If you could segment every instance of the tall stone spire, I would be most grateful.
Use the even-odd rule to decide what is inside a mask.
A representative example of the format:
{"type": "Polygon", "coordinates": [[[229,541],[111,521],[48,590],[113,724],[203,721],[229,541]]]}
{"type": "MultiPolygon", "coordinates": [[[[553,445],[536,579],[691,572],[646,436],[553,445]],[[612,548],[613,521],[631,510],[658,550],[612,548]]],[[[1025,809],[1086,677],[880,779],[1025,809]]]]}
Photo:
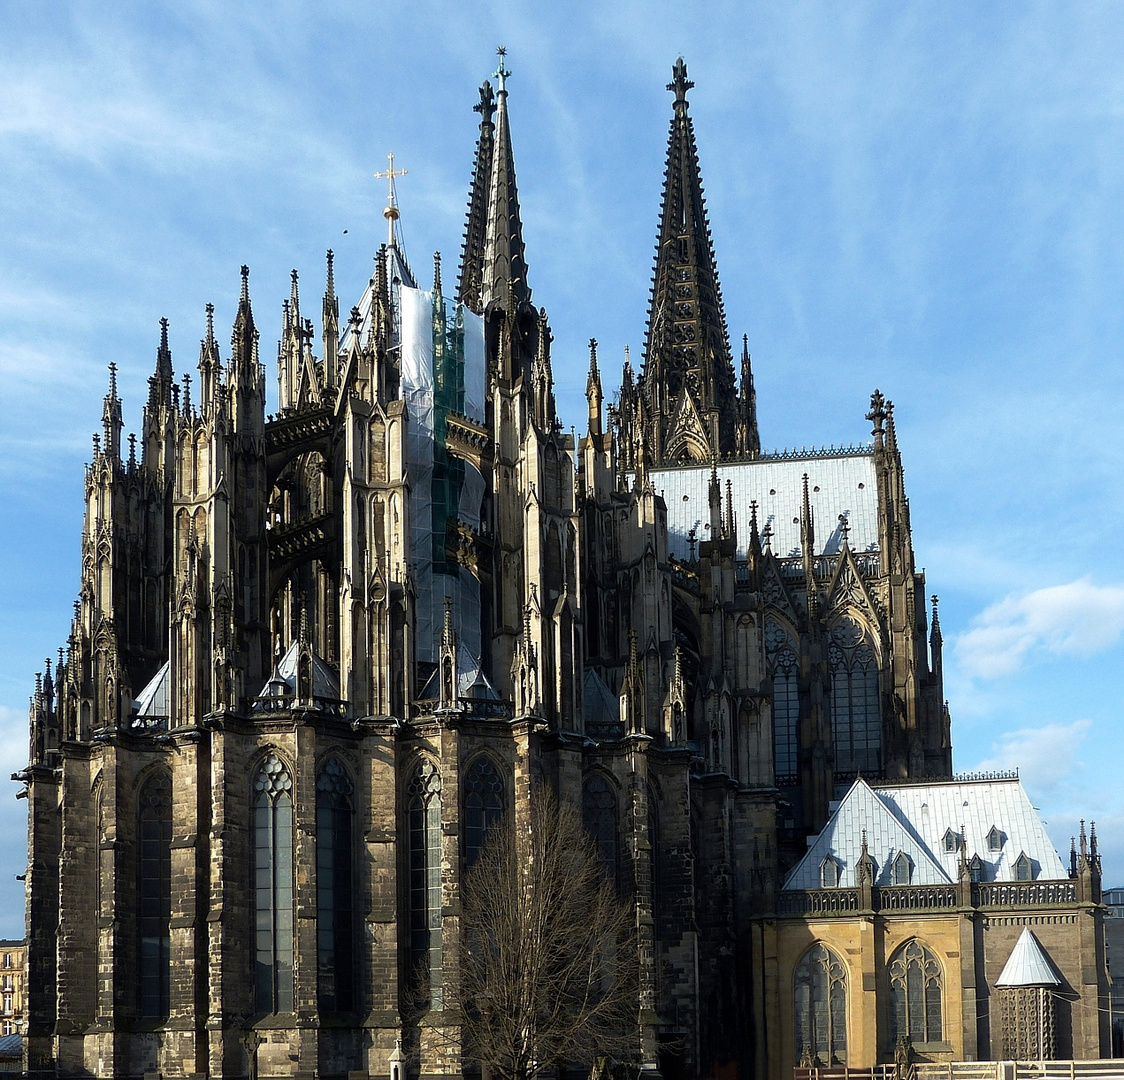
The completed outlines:
{"type": "Polygon", "coordinates": [[[706,460],[735,453],[738,395],[722,299],[706,210],[695,138],[686,95],[693,86],[681,57],[673,67],[673,80],[667,87],[674,97],[647,334],[642,386],[655,426],[652,449],[657,461],[706,460]]]}
{"type": "Polygon", "coordinates": [[[496,116],[487,214],[480,302],[482,308],[494,300],[511,312],[532,299],[527,279],[527,271],[507,106],[506,78],[511,74],[505,67],[506,50],[500,47],[497,73],[496,116]]]}
{"type": "Polygon", "coordinates": [[[491,82],[485,81],[480,88],[480,100],[473,109],[481,114],[480,131],[475,155],[457,293],[458,299],[475,312],[482,313],[482,284],[494,147],[494,115],[497,108],[491,82]]]}

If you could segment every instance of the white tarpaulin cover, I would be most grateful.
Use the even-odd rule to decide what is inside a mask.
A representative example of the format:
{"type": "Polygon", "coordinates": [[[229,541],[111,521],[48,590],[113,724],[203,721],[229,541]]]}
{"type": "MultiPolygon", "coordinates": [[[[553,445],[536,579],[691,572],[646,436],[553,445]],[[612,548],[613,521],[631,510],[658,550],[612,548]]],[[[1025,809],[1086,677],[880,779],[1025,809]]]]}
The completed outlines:
{"type": "Polygon", "coordinates": [[[409,419],[407,458],[410,487],[411,554],[417,586],[416,655],[419,662],[437,662],[446,596],[450,598],[458,640],[477,658],[481,652],[480,582],[464,568],[445,562],[444,553],[446,524],[455,519],[478,531],[485,482],[476,467],[446,454],[445,429],[448,412],[461,413],[478,422],[484,421],[485,372],[483,319],[458,304],[427,291],[405,287],[400,290],[401,334],[401,394],[407,406],[409,419]]]}

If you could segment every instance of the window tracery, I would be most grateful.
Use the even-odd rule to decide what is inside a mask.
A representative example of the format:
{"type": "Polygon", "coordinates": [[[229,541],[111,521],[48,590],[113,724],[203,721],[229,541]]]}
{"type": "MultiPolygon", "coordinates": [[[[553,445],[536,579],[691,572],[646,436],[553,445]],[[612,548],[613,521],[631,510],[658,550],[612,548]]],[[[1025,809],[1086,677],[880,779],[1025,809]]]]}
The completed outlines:
{"type": "Polygon", "coordinates": [[[472,867],[479,855],[489,830],[502,822],[506,808],[504,784],[499,772],[488,757],[478,757],[469,769],[462,784],[464,804],[465,840],[465,867],[472,867]]]}
{"type": "Polygon", "coordinates": [[[320,1013],[325,1014],[348,1012],[354,1008],[353,811],[353,785],[339,759],[330,756],[321,769],[317,781],[317,875],[318,997],[320,1013]]]}
{"type": "Polygon", "coordinates": [[[775,780],[779,786],[791,786],[797,782],[799,767],[799,694],[797,654],[784,627],[774,619],[766,621],[766,648],[773,680],[773,723],[775,780]]]}
{"type": "Polygon", "coordinates": [[[902,946],[893,954],[889,967],[891,1018],[891,1042],[895,1045],[900,1037],[908,1036],[911,1042],[917,1044],[940,1042],[943,1038],[942,1003],[942,972],[939,960],[915,938],[902,946]]]}
{"type": "Polygon", "coordinates": [[[138,906],[137,914],[138,1012],[142,1019],[164,1019],[169,1015],[170,987],[171,848],[172,824],[171,779],[166,772],[161,771],[147,781],[141,791],[138,806],[138,906]]]}
{"type": "Polygon", "coordinates": [[[810,1056],[814,1064],[826,1066],[847,1064],[846,1016],[847,980],[846,969],[840,957],[820,942],[806,952],[797,966],[794,975],[796,1054],[798,1062],[810,1056]]]}
{"type": "Polygon", "coordinates": [[[599,857],[606,874],[614,883],[618,881],[619,868],[618,811],[618,800],[612,784],[605,776],[595,772],[587,778],[583,786],[582,799],[582,811],[583,825],[595,842],[599,857]]]}
{"type": "Polygon", "coordinates": [[[441,1000],[442,945],[441,904],[441,781],[436,765],[425,757],[413,768],[406,786],[409,844],[408,850],[409,874],[411,972],[417,972],[427,981],[430,1007],[439,1009],[441,1000]]]}
{"type": "Polygon", "coordinates": [[[829,651],[829,665],[831,676],[831,715],[835,770],[837,774],[878,773],[881,767],[881,719],[879,673],[874,653],[860,625],[853,619],[842,619],[832,629],[829,651]]]}
{"type": "Polygon", "coordinates": [[[277,755],[270,753],[262,763],[253,782],[256,929],[255,998],[258,1012],[269,1014],[294,1011],[293,960],[293,823],[292,778],[277,755]]]}

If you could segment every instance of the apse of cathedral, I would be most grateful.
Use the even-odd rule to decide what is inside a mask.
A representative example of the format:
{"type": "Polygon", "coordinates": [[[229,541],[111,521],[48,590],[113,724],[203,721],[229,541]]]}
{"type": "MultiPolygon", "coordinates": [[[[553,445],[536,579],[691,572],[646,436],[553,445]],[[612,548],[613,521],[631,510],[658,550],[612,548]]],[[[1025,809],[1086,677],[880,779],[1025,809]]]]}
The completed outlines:
{"type": "Polygon", "coordinates": [[[748,344],[735,371],[689,106],[686,64],[677,62],[645,350],[638,372],[625,358],[618,397],[606,403],[596,342],[590,342],[587,432],[575,441],[556,415],[548,314],[531,299],[503,64],[480,92],[478,137],[459,274],[449,288],[439,259],[420,284],[399,243],[391,164],[388,242],[342,316],[330,251],[318,332],[294,270],[276,355],[277,411],[267,415],[267,376],[246,266],[228,351],[221,347],[209,306],[195,375],[176,376],[164,321],[139,436],[126,439],[114,371],[86,475],[80,585],[69,640],[35,683],[26,788],[29,810],[27,1068],[65,1075],[130,1076],[455,1076],[473,1067],[457,1058],[442,991],[460,925],[459,883],[495,822],[527,822],[529,801],[543,784],[580,809],[613,881],[635,909],[642,961],[636,1032],[639,1063],[651,1076],[752,1076],[764,1059],[760,921],[775,911],[781,881],[858,776],[875,785],[950,774],[949,716],[943,700],[940,628],[916,565],[892,404],[876,391],[847,426],[860,444],[817,451],[762,452],[748,344]],[[428,999],[418,1007],[411,973],[427,971],[428,999]]]}

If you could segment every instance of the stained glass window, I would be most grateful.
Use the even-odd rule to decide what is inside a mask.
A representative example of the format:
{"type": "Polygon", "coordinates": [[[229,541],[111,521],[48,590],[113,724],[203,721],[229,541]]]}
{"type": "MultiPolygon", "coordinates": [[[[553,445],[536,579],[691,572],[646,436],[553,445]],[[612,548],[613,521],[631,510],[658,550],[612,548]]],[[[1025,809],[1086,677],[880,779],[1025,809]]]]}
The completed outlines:
{"type": "Polygon", "coordinates": [[[618,802],[612,783],[602,774],[594,773],[587,778],[583,787],[582,812],[584,827],[594,839],[601,862],[607,875],[615,883],[618,879],[618,802]]]}
{"type": "Polygon", "coordinates": [[[465,867],[471,867],[478,857],[489,829],[502,822],[505,811],[505,792],[502,778],[492,761],[486,757],[478,757],[466,772],[462,785],[464,803],[465,851],[465,867]]]}
{"type": "Polygon", "coordinates": [[[845,1065],[847,1042],[846,1022],[847,1002],[847,983],[846,970],[840,958],[824,944],[816,944],[804,954],[794,973],[796,1053],[797,1061],[810,1057],[813,1064],[821,1066],[845,1065]]]}
{"type": "Polygon", "coordinates": [[[142,1019],[163,1019],[169,1015],[172,807],[170,776],[160,771],[146,782],[141,792],[138,808],[138,1012],[142,1019]]]}
{"type": "Polygon", "coordinates": [[[422,980],[427,987],[430,1007],[441,1008],[442,951],[441,826],[441,780],[436,764],[424,757],[413,769],[406,787],[409,845],[409,879],[411,976],[422,980]]]}
{"type": "Polygon", "coordinates": [[[353,786],[340,760],[332,756],[323,765],[317,781],[318,1001],[321,1014],[348,1012],[354,1010],[354,945],[353,786]]]}
{"type": "Polygon", "coordinates": [[[882,726],[878,669],[872,649],[863,641],[861,629],[855,623],[846,620],[836,626],[832,633],[833,642],[829,650],[829,663],[831,675],[831,713],[834,765],[837,776],[858,773],[878,775],[881,767],[881,740],[882,726]]]}
{"type": "Polygon", "coordinates": [[[292,780],[286,768],[276,755],[270,754],[263,762],[255,777],[253,788],[255,879],[255,993],[257,1012],[269,1014],[294,1011],[293,953],[294,908],[293,901],[293,819],[292,780]]]}
{"type": "Polygon", "coordinates": [[[917,1044],[941,1041],[943,1037],[942,1018],[942,974],[939,962],[933,954],[917,940],[912,940],[897,950],[891,959],[889,968],[891,1017],[891,1044],[895,1045],[901,1036],[908,1035],[910,1041],[917,1044]]]}

